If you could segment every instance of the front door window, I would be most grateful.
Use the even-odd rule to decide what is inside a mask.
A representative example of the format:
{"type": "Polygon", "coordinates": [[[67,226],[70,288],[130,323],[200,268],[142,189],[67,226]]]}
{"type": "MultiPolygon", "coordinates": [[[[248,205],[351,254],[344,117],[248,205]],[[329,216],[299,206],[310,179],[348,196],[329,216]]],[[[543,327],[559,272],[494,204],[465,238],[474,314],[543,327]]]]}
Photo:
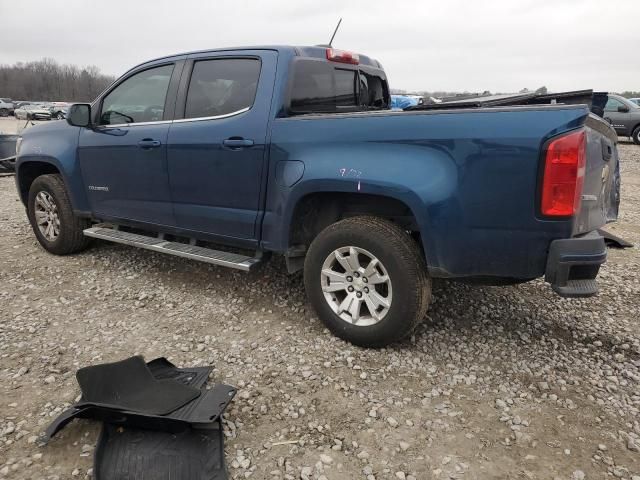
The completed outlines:
{"type": "Polygon", "coordinates": [[[128,124],[157,121],[163,120],[167,92],[174,66],[171,64],[142,71],[130,77],[119,85],[104,98],[99,121],[100,125],[128,124]]]}

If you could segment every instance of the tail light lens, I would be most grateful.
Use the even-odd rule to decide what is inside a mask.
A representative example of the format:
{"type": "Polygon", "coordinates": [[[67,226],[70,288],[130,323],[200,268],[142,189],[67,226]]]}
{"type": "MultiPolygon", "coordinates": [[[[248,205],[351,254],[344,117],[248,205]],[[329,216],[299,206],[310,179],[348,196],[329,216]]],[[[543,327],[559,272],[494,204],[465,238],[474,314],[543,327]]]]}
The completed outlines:
{"type": "Polygon", "coordinates": [[[359,58],[358,54],[346,51],[330,48],[326,48],[326,58],[330,61],[341,63],[359,65],[359,58]]]}
{"type": "Polygon", "coordinates": [[[548,144],[545,160],[541,202],[541,213],[546,216],[571,216],[576,214],[579,210],[585,173],[586,155],[585,141],[586,137],[583,130],[555,139],[548,144]]]}

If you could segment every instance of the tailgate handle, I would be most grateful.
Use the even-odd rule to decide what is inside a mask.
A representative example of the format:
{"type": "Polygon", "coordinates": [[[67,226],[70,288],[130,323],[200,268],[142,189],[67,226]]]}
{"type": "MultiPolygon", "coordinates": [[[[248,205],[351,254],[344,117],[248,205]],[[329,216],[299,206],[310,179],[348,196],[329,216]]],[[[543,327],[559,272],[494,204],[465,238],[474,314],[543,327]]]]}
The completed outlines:
{"type": "Polygon", "coordinates": [[[608,141],[603,138],[602,140],[601,138],[602,153],[602,157],[605,161],[609,161],[611,158],[613,154],[613,149],[612,145],[608,141]]]}

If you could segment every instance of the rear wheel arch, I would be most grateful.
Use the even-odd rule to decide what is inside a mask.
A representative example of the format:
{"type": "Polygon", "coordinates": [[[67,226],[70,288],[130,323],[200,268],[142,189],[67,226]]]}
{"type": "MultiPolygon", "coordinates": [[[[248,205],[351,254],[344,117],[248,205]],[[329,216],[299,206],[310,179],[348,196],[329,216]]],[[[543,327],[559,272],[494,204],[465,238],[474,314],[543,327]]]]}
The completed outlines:
{"type": "Polygon", "coordinates": [[[369,216],[388,220],[409,232],[417,243],[422,255],[426,258],[422,242],[422,229],[415,211],[404,201],[390,196],[347,192],[315,192],[302,196],[296,203],[290,216],[288,238],[289,256],[304,255],[314,238],[327,227],[343,219],[358,216],[369,216]]]}

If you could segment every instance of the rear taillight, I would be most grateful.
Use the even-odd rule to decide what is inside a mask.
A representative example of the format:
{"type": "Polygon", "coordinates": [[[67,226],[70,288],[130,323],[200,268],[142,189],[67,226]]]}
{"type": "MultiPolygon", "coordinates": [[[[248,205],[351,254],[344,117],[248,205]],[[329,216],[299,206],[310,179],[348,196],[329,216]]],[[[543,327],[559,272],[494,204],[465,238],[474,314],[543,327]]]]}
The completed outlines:
{"type": "Polygon", "coordinates": [[[546,216],[571,216],[576,214],[579,210],[585,172],[586,155],[585,148],[585,131],[579,131],[556,139],[549,143],[546,151],[541,200],[541,213],[546,216]]]}
{"type": "Polygon", "coordinates": [[[346,51],[330,48],[326,48],[326,58],[330,61],[341,63],[359,65],[359,58],[358,54],[346,51]]]}

